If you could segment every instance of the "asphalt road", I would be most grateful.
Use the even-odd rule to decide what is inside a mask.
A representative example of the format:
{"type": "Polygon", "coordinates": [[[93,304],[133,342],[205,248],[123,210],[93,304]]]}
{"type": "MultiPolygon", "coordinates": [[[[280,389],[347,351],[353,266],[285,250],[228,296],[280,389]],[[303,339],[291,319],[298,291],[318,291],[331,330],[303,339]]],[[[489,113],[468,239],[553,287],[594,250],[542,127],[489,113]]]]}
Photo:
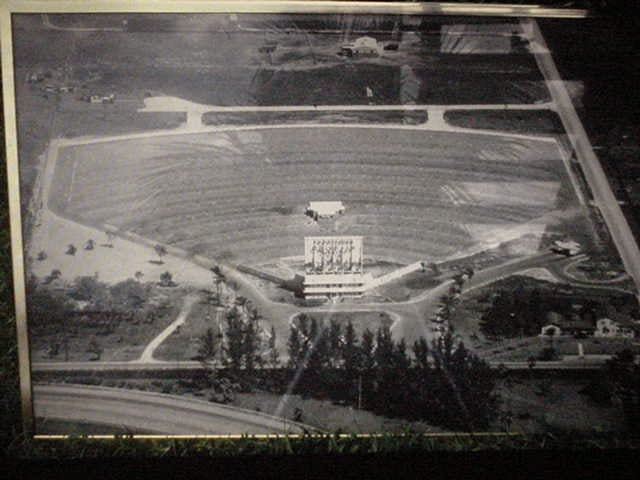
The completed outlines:
{"type": "Polygon", "coordinates": [[[281,418],[257,412],[189,398],[147,392],[100,387],[75,385],[34,385],[34,417],[41,419],[52,419],[124,427],[139,432],[165,435],[225,435],[302,433],[305,429],[313,432],[313,428],[281,418]]]}

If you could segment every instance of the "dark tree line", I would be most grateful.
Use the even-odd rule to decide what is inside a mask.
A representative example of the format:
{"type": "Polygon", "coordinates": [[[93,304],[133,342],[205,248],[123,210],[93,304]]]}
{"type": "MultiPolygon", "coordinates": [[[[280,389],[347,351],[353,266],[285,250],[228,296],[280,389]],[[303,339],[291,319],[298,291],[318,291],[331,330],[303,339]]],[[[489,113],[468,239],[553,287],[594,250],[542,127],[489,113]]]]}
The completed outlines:
{"type": "MultiPolygon", "coordinates": [[[[486,337],[494,339],[538,335],[543,327],[549,323],[548,316],[550,312],[556,312],[563,318],[569,318],[577,314],[571,307],[575,303],[576,298],[561,296],[555,296],[536,288],[528,289],[519,286],[514,289],[502,289],[492,298],[490,306],[484,312],[480,321],[480,329],[486,337]]],[[[581,299],[582,308],[577,315],[583,320],[590,322],[595,325],[595,319],[606,312],[604,304],[594,300],[581,299]]],[[[614,305],[614,301],[610,300],[609,304],[614,305]]]]}
{"type": "Polygon", "coordinates": [[[294,392],[308,395],[326,397],[373,411],[378,414],[415,420],[424,420],[432,424],[463,430],[486,429],[498,415],[499,400],[495,393],[496,375],[487,364],[468,351],[462,342],[457,343],[449,333],[429,343],[423,337],[411,346],[411,354],[404,340],[393,341],[389,327],[383,326],[373,332],[367,329],[358,337],[350,321],[342,332],[341,324],[331,320],[327,325],[301,314],[291,328],[288,342],[290,381],[295,381],[294,392]]]}
{"type": "Polygon", "coordinates": [[[481,317],[480,330],[489,338],[511,337],[537,335],[546,320],[545,315],[551,309],[543,304],[541,292],[536,289],[526,293],[522,288],[514,291],[501,290],[497,293],[490,306],[481,317]]]}

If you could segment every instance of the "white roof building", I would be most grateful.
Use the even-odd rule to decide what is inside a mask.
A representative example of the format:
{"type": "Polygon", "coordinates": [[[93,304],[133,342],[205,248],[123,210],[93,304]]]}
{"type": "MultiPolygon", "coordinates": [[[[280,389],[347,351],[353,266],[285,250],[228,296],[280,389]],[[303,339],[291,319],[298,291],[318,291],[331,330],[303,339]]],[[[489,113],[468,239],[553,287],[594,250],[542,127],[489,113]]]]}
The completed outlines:
{"type": "Polygon", "coordinates": [[[344,204],[340,201],[310,201],[306,209],[306,213],[313,216],[322,217],[331,217],[345,212],[345,208],[344,204]]]}
{"type": "Polygon", "coordinates": [[[343,44],[341,48],[342,51],[350,55],[354,55],[365,54],[365,55],[378,54],[378,43],[376,39],[368,36],[364,36],[356,39],[354,42],[350,43],[343,44]]]}

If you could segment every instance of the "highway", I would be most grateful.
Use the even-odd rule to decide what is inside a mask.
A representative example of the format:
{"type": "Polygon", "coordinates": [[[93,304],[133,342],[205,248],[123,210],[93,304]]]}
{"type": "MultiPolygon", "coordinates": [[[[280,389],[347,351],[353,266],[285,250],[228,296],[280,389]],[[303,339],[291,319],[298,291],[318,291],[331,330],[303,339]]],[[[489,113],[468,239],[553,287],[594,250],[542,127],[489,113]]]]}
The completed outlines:
{"type": "Polygon", "coordinates": [[[562,122],[594,197],[595,203],[599,209],[607,225],[609,231],[616,245],[627,272],[633,279],[636,286],[640,285],[640,251],[633,235],[613,193],[607,178],[592,147],[587,134],[577,114],[565,85],[555,65],[554,61],[542,34],[535,20],[531,19],[522,20],[524,32],[529,32],[532,48],[537,64],[545,79],[552,98],[556,106],[556,110],[562,122]]]}
{"type": "MultiPolygon", "coordinates": [[[[32,364],[33,373],[70,372],[141,372],[176,371],[174,372],[201,370],[207,368],[198,362],[192,361],[157,361],[153,363],[129,362],[38,362],[32,364]]],[[[587,368],[601,368],[608,358],[603,358],[580,361],[575,360],[559,361],[537,361],[533,369],[542,370],[581,370],[587,368]]],[[[492,368],[500,368],[504,367],[510,370],[526,370],[530,368],[529,363],[524,361],[488,362],[492,368]]]]}
{"type": "Polygon", "coordinates": [[[267,434],[302,433],[306,430],[312,432],[316,430],[312,427],[263,413],[195,399],[148,392],[91,386],[58,384],[52,385],[34,384],[34,416],[38,419],[49,419],[105,425],[162,435],[218,435],[267,434]]]}

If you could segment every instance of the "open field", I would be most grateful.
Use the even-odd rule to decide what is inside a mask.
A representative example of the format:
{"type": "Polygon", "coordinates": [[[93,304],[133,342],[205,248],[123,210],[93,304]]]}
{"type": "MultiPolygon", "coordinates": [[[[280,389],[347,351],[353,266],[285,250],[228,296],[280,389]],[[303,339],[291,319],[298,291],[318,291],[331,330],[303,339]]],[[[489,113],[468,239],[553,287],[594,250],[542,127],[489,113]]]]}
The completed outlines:
{"type": "MultiPolygon", "coordinates": [[[[393,320],[387,312],[381,311],[362,311],[340,312],[333,312],[328,311],[320,313],[315,312],[307,314],[310,318],[315,319],[327,329],[331,321],[335,321],[341,328],[341,334],[344,334],[350,320],[358,339],[362,339],[362,333],[368,328],[373,334],[381,327],[391,327],[393,320]]],[[[294,323],[298,317],[294,317],[294,323]]]]}
{"type": "Polygon", "coordinates": [[[581,392],[589,383],[588,379],[561,378],[560,376],[551,376],[550,378],[540,379],[509,378],[500,384],[498,390],[502,399],[502,409],[513,413],[511,431],[525,433],[538,433],[546,431],[550,427],[581,432],[604,431],[617,431],[624,427],[624,418],[619,408],[598,404],[581,392]]]}
{"type": "Polygon", "coordinates": [[[443,429],[429,425],[423,422],[411,422],[406,420],[387,418],[368,411],[346,406],[338,405],[328,400],[319,400],[311,398],[303,398],[299,395],[288,395],[285,400],[284,396],[263,392],[237,394],[232,404],[241,408],[258,409],[263,412],[270,413],[278,412],[282,416],[286,418],[292,418],[297,409],[302,410],[302,422],[329,431],[341,431],[345,433],[368,433],[375,432],[402,433],[408,430],[421,433],[433,433],[442,432],[443,429]]]}
{"type": "MultiPolygon", "coordinates": [[[[243,29],[223,16],[202,16],[186,20],[197,26],[181,25],[174,17],[171,29],[146,17],[130,16],[127,31],[70,31],[45,29],[39,16],[21,15],[15,21],[15,51],[23,66],[46,68],[68,65],[68,80],[82,82],[92,76],[91,88],[141,96],[145,91],[156,91],[204,104],[239,105],[367,104],[371,101],[381,104],[398,104],[408,89],[412,91],[411,100],[420,103],[529,103],[548,100],[548,93],[532,56],[529,52],[489,48],[484,54],[460,55],[457,49],[442,48],[448,35],[428,35],[423,32],[404,32],[400,49],[377,58],[345,59],[337,55],[341,45],[362,35],[345,36],[345,31],[322,32],[285,31],[272,25],[260,25],[256,31],[243,29]],[[265,46],[275,42],[278,48],[270,55],[262,52],[265,46]],[[366,97],[365,85],[373,90],[373,98],[366,97]]],[[[90,27],[121,28],[121,18],[106,18],[102,21],[86,23],[90,27]]],[[[51,16],[55,25],[74,27],[82,23],[69,16],[51,16]]],[[[391,35],[388,30],[377,38],[383,40],[391,35]]],[[[505,42],[499,31],[496,36],[499,43],[505,42]]],[[[352,28],[334,24],[331,28],[352,28]]],[[[293,22],[286,28],[296,28],[293,22]]]]}
{"type": "Polygon", "coordinates": [[[154,359],[171,361],[176,360],[192,360],[197,357],[200,344],[200,337],[206,333],[207,329],[211,328],[216,334],[219,332],[218,327],[221,326],[224,319],[224,310],[219,309],[204,302],[194,304],[187,317],[183,326],[177,330],[158,346],[154,354],[154,359]]]}
{"type": "Polygon", "coordinates": [[[533,230],[540,233],[558,221],[553,216],[576,205],[575,197],[554,143],[469,135],[464,136],[407,129],[345,128],[304,128],[268,128],[92,143],[65,147],[59,152],[49,205],[56,213],[99,228],[105,223],[197,254],[255,263],[303,253],[302,237],[327,231],[347,235],[364,235],[367,254],[408,263],[425,258],[442,259],[488,242],[505,241],[504,235],[517,227],[519,236],[533,230]],[[347,205],[347,214],[322,227],[302,214],[307,202],[314,199],[341,200],[347,205]]]}

